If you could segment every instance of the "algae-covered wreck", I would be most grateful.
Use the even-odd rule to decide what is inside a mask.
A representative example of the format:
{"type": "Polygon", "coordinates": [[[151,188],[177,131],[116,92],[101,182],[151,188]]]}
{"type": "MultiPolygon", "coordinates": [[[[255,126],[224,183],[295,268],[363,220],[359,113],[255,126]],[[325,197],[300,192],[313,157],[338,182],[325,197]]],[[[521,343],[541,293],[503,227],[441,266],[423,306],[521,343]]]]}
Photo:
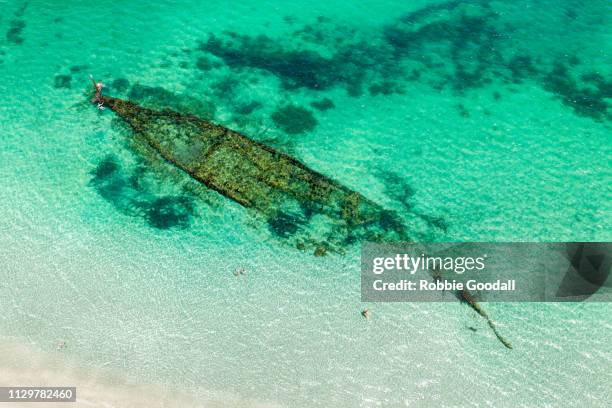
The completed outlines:
{"type": "Polygon", "coordinates": [[[282,237],[294,239],[296,247],[315,250],[316,255],[324,254],[328,250],[339,252],[347,245],[362,240],[409,240],[408,236],[402,223],[395,213],[385,209],[359,193],[308,167],[294,158],[232,130],[197,117],[168,110],[159,111],[146,108],[133,102],[97,94],[97,100],[120,116],[145,143],[164,159],[199,182],[264,217],[271,230],[277,230],[282,237]]]}

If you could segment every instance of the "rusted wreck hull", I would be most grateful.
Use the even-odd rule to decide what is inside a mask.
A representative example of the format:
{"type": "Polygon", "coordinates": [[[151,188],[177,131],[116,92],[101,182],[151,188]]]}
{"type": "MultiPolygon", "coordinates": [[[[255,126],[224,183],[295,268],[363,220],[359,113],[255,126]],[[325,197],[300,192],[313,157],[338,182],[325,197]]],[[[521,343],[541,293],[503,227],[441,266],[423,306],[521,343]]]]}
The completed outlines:
{"type": "Polygon", "coordinates": [[[347,244],[360,240],[408,240],[405,229],[397,216],[357,192],[310,168],[294,158],[227,128],[191,115],[186,115],[171,111],[157,111],[145,108],[129,101],[110,97],[102,97],[104,105],[113,110],[164,159],[185,172],[199,182],[240,204],[264,216],[268,222],[281,236],[295,238],[298,247],[313,243],[320,249],[337,249],[347,244]]]}

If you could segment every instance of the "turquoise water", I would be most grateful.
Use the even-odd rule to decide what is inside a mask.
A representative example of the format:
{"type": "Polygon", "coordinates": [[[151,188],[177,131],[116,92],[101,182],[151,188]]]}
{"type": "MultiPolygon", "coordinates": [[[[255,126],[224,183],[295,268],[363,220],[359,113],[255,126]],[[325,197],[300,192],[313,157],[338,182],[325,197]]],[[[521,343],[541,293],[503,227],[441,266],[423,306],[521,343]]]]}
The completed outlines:
{"type": "Polygon", "coordinates": [[[509,352],[496,341],[483,319],[461,304],[361,304],[359,292],[359,247],[349,247],[346,254],[320,257],[294,249],[276,231],[234,203],[213,193],[195,192],[188,179],[164,166],[147,166],[131,148],[128,131],[108,111],[98,111],[88,103],[89,73],[108,85],[107,93],[197,113],[279,148],[401,215],[416,239],[445,241],[608,241],[612,238],[611,99],[612,8],[607,1],[430,2],[363,1],[350,7],[344,2],[207,2],[187,0],[142,5],[108,0],[89,7],[70,2],[0,2],[0,121],[0,216],[1,337],[54,353],[58,338],[69,345],[63,352],[88,366],[102,368],[140,383],[163,384],[205,399],[236,399],[285,407],[470,406],[605,406],[610,399],[612,310],[609,304],[486,304],[486,309],[515,348],[509,352]],[[373,310],[370,322],[359,316],[365,306],[373,310]],[[232,272],[243,266],[248,276],[237,279],[232,272]]]}

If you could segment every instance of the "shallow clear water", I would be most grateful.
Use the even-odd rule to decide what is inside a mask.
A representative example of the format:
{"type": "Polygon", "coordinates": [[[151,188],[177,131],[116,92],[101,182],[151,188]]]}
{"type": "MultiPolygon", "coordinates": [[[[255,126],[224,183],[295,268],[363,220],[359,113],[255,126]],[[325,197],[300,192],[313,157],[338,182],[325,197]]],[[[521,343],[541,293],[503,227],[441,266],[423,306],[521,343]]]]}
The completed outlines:
{"type": "Polygon", "coordinates": [[[108,111],[99,112],[88,103],[89,73],[108,84],[108,94],[163,101],[172,107],[214,115],[215,121],[275,146],[403,216],[415,239],[444,241],[609,241],[612,236],[611,139],[612,9],[607,1],[447,2],[364,1],[349,8],[345,2],[227,2],[183,0],[140,5],[109,1],[90,6],[39,1],[0,1],[0,122],[0,261],[0,332],[3,337],[52,352],[58,338],[70,345],[64,352],[93,367],[101,367],[143,383],[168,385],[206,399],[227,396],[290,407],[457,406],[604,406],[609,399],[612,324],[610,304],[488,304],[487,309],[515,349],[503,350],[482,319],[460,304],[363,304],[359,301],[359,248],[321,258],[294,249],[253,215],[214,193],[192,194],[185,178],[162,165],[152,168],[142,164],[128,142],[129,134],[108,111]],[[119,169],[110,179],[96,178],[102,163],[115,163],[119,169]],[[282,115],[287,104],[305,108],[312,114],[282,115]],[[366,323],[358,313],[368,305],[374,318],[366,323]],[[246,278],[236,279],[232,272],[240,266],[249,270],[246,278]],[[325,98],[334,102],[330,109],[310,105],[325,98]]]}

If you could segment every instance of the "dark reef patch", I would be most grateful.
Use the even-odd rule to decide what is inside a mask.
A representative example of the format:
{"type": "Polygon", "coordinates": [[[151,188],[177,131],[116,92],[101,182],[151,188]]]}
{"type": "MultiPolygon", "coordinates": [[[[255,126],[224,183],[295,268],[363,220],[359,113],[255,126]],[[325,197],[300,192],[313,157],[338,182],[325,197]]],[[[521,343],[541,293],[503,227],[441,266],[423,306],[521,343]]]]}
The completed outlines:
{"type": "Polygon", "coordinates": [[[92,174],[96,180],[103,180],[107,179],[117,172],[120,168],[114,157],[108,156],[103,160],[99,163],[95,170],[92,171],[92,174]]]}
{"type": "Polygon", "coordinates": [[[130,85],[130,81],[124,78],[117,78],[112,81],[110,85],[111,90],[114,91],[121,93],[125,92],[129,87],[130,85]]]}
{"type": "Polygon", "coordinates": [[[15,11],[14,16],[17,17],[23,17],[23,16],[25,13],[29,4],[28,1],[24,1],[21,6],[15,11]]]}
{"type": "Polygon", "coordinates": [[[146,107],[158,110],[169,109],[180,112],[192,114],[204,119],[210,120],[214,118],[216,108],[214,104],[185,94],[175,94],[161,87],[152,87],[139,84],[135,84],[129,91],[128,97],[146,107]]]}
{"type": "Polygon", "coordinates": [[[275,216],[271,217],[267,220],[268,230],[276,236],[282,238],[288,238],[298,233],[300,226],[305,224],[305,220],[301,217],[294,214],[283,212],[278,212],[275,216]]]}
{"type": "Polygon", "coordinates": [[[222,60],[229,67],[236,70],[254,69],[263,71],[278,77],[284,89],[306,88],[312,90],[325,90],[336,86],[345,88],[350,95],[356,96],[361,95],[364,81],[368,72],[374,72],[375,67],[383,65],[390,69],[392,65],[384,58],[384,54],[378,46],[369,45],[367,41],[361,40],[354,43],[346,42],[350,36],[343,32],[325,31],[316,31],[330,29],[325,27],[308,26],[293,33],[313,44],[323,43],[331,37],[331,44],[323,44],[330,47],[330,52],[325,55],[315,49],[305,48],[295,49],[293,45],[285,45],[280,41],[264,35],[251,36],[230,32],[221,37],[211,34],[207,40],[199,42],[199,50],[213,55],[222,60]]]}
{"type": "Polygon", "coordinates": [[[75,65],[70,67],[70,72],[73,73],[77,73],[88,69],[90,67],[87,65],[75,65]]]}
{"type": "Polygon", "coordinates": [[[200,42],[200,50],[210,53],[221,59],[231,68],[254,68],[266,71],[280,78],[287,89],[303,87],[313,89],[325,89],[331,87],[329,66],[332,61],[311,50],[288,50],[268,36],[262,35],[254,37],[230,32],[225,40],[211,34],[206,42],[200,42]]]}
{"type": "Polygon", "coordinates": [[[9,29],[6,34],[6,38],[8,42],[17,45],[24,43],[24,38],[22,36],[22,32],[26,26],[25,21],[19,19],[15,19],[10,22],[9,29]]]}
{"type": "Polygon", "coordinates": [[[411,211],[413,206],[411,200],[416,192],[414,188],[408,184],[404,177],[399,174],[392,171],[380,170],[377,173],[378,177],[384,182],[385,194],[402,204],[405,210],[411,211]]]}
{"type": "Polygon", "coordinates": [[[142,218],[153,228],[164,230],[174,228],[182,229],[188,227],[195,210],[192,199],[185,196],[174,196],[153,194],[148,188],[148,184],[145,180],[147,173],[144,167],[139,166],[129,171],[120,165],[117,159],[111,155],[102,160],[91,173],[92,177],[89,184],[108,202],[112,204],[116,209],[125,215],[142,218]]]}
{"type": "Polygon", "coordinates": [[[288,15],[283,17],[283,21],[288,24],[294,24],[297,20],[298,19],[294,16],[288,15]]]}
{"type": "Polygon", "coordinates": [[[376,83],[372,84],[368,89],[369,93],[373,96],[380,95],[391,95],[397,93],[403,93],[403,89],[398,83],[391,81],[383,81],[376,83]]]}
{"type": "MultiPolygon", "coordinates": [[[[406,83],[416,80],[438,90],[448,89],[460,95],[492,85],[531,83],[541,86],[558,96],[560,100],[577,114],[599,120],[609,118],[607,96],[611,82],[602,77],[590,76],[581,79],[578,73],[585,70],[578,56],[559,50],[564,63],[554,63],[554,57],[535,54],[529,44],[514,40],[517,28],[508,22],[508,17],[496,11],[493,3],[486,0],[452,0],[415,10],[366,34],[356,29],[339,25],[327,18],[292,30],[288,38],[275,38],[265,35],[251,36],[234,32],[211,34],[204,40],[199,42],[198,50],[209,56],[214,56],[236,72],[251,70],[262,71],[278,78],[283,89],[288,90],[299,88],[314,91],[326,90],[335,87],[345,88],[350,96],[359,97],[367,90],[371,96],[404,93],[406,83]]],[[[323,111],[329,106],[312,103],[311,107],[323,111]]],[[[497,92],[493,95],[497,101],[501,94],[497,92]]],[[[210,69],[208,61],[204,68],[210,69]]]]}
{"type": "Polygon", "coordinates": [[[112,156],[108,156],[98,164],[98,165],[91,173],[92,177],[90,183],[102,197],[124,213],[135,216],[138,212],[137,206],[132,205],[134,200],[132,196],[133,192],[129,187],[128,182],[123,175],[118,161],[112,156]]]}
{"type": "Polygon", "coordinates": [[[596,72],[581,75],[579,79],[573,76],[568,66],[560,61],[558,61],[550,72],[542,77],[542,83],[543,88],[554,94],[561,100],[563,104],[573,109],[577,115],[591,118],[600,121],[612,118],[609,111],[610,105],[606,99],[612,98],[612,80],[608,81],[600,74],[596,72]]]}
{"type": "Polygon", "coordinates": [[[462,104],[458,104],[457,103],[456,108],[460,116],[466,118],[470,116],[469,110],[462,104]]]}
{"type": "Polygon", "coordinates": [[[324,111],[335,108],[335,104],[334,103],[331,99],[327,98],[322,98],[322,99],[311,102],[310,105],[311,106],[316,109],[320,111],[324,111]]]}
{"type": "Polygon", "coordinates": [[[232,101],[236,94],[237,90],[240,85],[238,79],[234,77],[229,76],[222,79],[211,84],[210,89],[212,93],[215,98],[228,101],[232,101]]]}
{"type": "Polygon", "coordinates": [[[299,134],[308,132],[313,130],[318,123],[311,111],[296,105],[286,105],[277,109],[271,116],[274,123],[280,128],[288,134],[299,134]]]}
{"type": "Polygon", "coordinates": [[[235,108],[235,112],[241,115],[248,115],[252,113],[254,111],[262,107],[262,103],[261,103],[257,101],[253,101],[239,105],[235,108]]]}
{"type": "Polygon", "coordinates": [[[428,5],[416,10],[406,14],[400,18],[401,22],[406,24],[415,23],[421,20],[426,17],[433,15],[437,13],[446,11],[450,11],[454,9],[466,1],[464,0],[450,0],[452,1],[443,2],[438,4],[434,4],[428,5]]]}
{"type": "Polygon", "coordinates": [[[193,214],[193,203],[185,197],[170,197],[166,196],[150,201],[145,209],[145,215],[146,219],[150,225],[158,229],[181,228],[186,228],[189,224],[191,215],[193,214]]]}
{"type": "Polygon", "coordinates": [[[71,81],[72,77],[69,75],[55,75],[54,80],[54,87],[57,88],[71,88],[71,81]]]}
{"type": "Polygon", "coordinates": [[[206,40],[199,43],[199,50],[221,59],[229,67],[236,70],[255,69],[267,72],[279,78],[284,89],[305,88],[312,90],[324,90],[334,87],[344,87],[351,96],[360,96],[366,87],[372,95],[386,95],[403,92],[402,82],[422,79],[423,72],[427,72],[432,86],[449,86],[459,92],[489,84],[495,75],[501,55],[497,48],[508,34],[497,30],[494,23],[496,16],[485,3],[465,4],[460,0],[421,9],[381,28],[379,34],[367,39],[359,37],[357,30],[333,25],[327,19],[322,23],[307,25],[293,32],[291,37],[299,37],[303,43],[299,48],[264,35],[252,36],[229,32],[221,36],[210,34],[206,40]],[[407,61],[409,66],[401,67],[407,61]]]}
{"type": "Polygon", "coordinates": [[[445,233],[447,232],[449,227],[448,222],[444,218],[437,216],[421,213],[423,212],[416,212],[415,214],[427,223],[428,226],[433,227],[440,230],[445,233]]]}
{"type": "Polygon", "coordinates": [[[539,72],[533,62],[531,57],[527,55],[518,55],[511,58],[507,64],[507,68],[509,69],[510,73],[510,78],[513,83],[522,83],[525,79],[536,76],[539,72]]]}
{"type": "Polygon", "coordinates": [[[400,231],[403,227],[403,222],[399,215],[393,211],[385,210],[381,212],[380,216],[377,221],[377,224],[384,230],[396,231],[400,231]]]}
{"type": "Polygon", "coordinates": [[[204,71],[209,71],[213,69],[217,68],[221,65],[217,62],[213,62],[211,59],[204,57],[199,57],[196,62],[196,66],[199,70],[204,71]]]}
{"type": "Polygon", "coordinates": [[[483,3],[478,2],[468,5],[460,1],[453,1],[420,9],[401,18],[397,21],[383,28],[383,37],[392,48],[396,60],[405,59],[424,68],[436,86],[448,87],[460,93],[473,88],[479,88],[491,82],[494,77],[500,74],[499,70],[502,57],[498,49],[510,33],[499,31],[494,24],[497,16],[483,3]],[[439,13],[444,9],[448,13],[439,13]]]}
{"type": "MultiPolygon", "coordinates": [[[[404,177],[399,174],[392,171],[380,170],[377,173],[378,177],[383,181],[386,195],[401,204],[407,215],[411,215],[423,221],[430,228],[436,229],[446,233],[449,227],[447,222],[444,218],[424,213],[416,209],[412,200],[416,192],[414,188],[407,183],[404,177]]],[[[391,220],[381,220],[381,222],[394,222],[392,218],[391,220]]]]}

